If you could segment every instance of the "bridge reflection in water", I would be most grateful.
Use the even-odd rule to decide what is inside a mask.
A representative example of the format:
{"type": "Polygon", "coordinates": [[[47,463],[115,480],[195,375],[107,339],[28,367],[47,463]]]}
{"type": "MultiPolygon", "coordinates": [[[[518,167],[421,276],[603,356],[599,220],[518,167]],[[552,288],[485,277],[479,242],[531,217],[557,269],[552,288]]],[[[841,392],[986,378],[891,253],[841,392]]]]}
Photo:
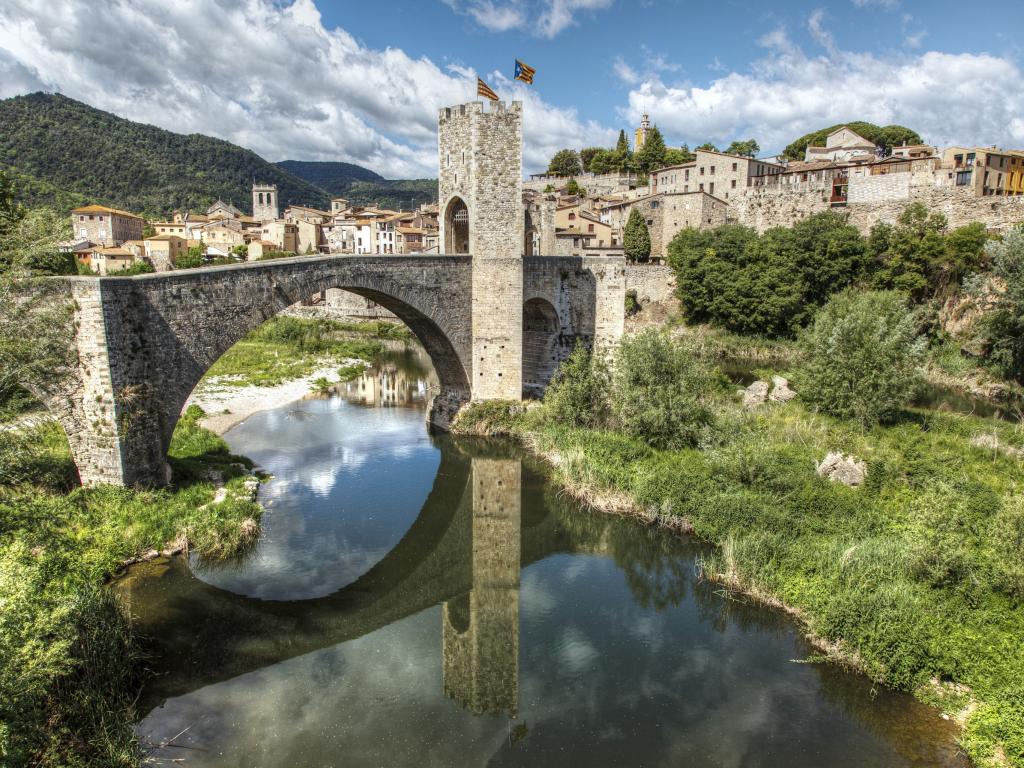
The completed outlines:
{"type": "Polygon", "coordinates": [[[497,456],[471,457],[447,438],[438,439],[445,444],[435,483],[419,517],[391,552],[356,581],[326,597],[295,601],[264,600],[221,590],[197,578],[182,559],[159,561],[134,569],[117,587],[127,599],[142,634],[159,639],[158,668],[175,672],[158,676],[147,688],[143,710],[163,700],[367,634],[439,603],[443,605],[443,693],[472,713],[504,713],[514,717],[517,710],[519,577],[523,553],[529,562],[546,557],[550,545],[565,546],[559,535],[530,536],[529,552],[522,553],[522,460],[497,456]]]}

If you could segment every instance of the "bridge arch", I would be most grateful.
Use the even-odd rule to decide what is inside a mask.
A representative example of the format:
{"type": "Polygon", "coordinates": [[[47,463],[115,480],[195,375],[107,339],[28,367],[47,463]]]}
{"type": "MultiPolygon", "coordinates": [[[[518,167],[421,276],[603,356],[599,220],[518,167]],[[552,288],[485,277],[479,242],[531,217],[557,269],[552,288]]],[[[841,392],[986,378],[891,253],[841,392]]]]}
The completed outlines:
{"type": "Polygon", "coordinates": [[[527,397],[541,397],[558,367],[571,349],[566,350],[566,345],[562,343],[562,330],[558,312],[547,299],[536,297],[526,301],[523,306],[523,394],[527,397]]]}
{"type": "Polygon", "coordinates": [[[460,406],[470,398],[471,264],[469,257],[355,257],[321,256],[181,271],[125,278],[72,278],[78,309],[80,364],[76,380],[51,400],[52,409],[65,428],[83,484],[161,485],[169,481],[166,456],[172,434],[188,396],[217,359],[251,331],[292,304],[335,287],[369,298],[389,310],[407,325],[428,352],[437,373],[441,389],[433,398],[428,419],[444,430],[460,406]]]}

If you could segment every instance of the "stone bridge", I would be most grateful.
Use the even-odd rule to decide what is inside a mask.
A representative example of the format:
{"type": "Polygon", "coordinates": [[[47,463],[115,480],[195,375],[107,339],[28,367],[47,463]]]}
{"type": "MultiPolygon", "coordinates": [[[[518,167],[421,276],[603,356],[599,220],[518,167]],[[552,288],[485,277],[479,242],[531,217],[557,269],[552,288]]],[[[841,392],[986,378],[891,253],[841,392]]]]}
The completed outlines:
{"type": "Polygon", "coordinates": [[[235,342],[286,307],[330,289],[344,289],[375,301],[397,315],[415,334],[432,359],[441,385],[429,409],[429,422],[444,430],[463,403],[473,400],[514,399],[542,394],[554,371],[577,343],[608,348],[620,337],[624,325],[625,265],[622,256],[525,257],[525,210],[522,203],[521,104],[498,104],[486,112],[480,102],[443,109],[439,116],[440,240],[452,255],[370,256],[338,255],[294,258],[129,277],[67,278],[74,297],[78,365],[68,382],[55,383],[43,398],[65,428],[82,482],[150,486],[170,482],[166,453],[183,405],[203,375],[235,342]]]}

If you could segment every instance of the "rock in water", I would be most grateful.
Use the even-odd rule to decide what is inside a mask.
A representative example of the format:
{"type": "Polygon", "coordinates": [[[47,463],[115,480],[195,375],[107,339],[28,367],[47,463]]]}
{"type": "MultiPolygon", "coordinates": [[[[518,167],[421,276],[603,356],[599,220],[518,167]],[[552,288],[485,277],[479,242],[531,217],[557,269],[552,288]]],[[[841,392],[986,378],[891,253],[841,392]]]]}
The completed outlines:
{"type": "Polygon", "coordinates": [[[743,401],[743,405],[748,408],[752,408],[757,406],[766,402],[768,398],[769,386],[767,382],[761,380],[757,380],[750,385],[744,390],[743,401]]]}
{"type": "Polygon", "coordinates": [[[854,487],[862,484],[866,478],[867,470],[865,462],[856,459],[855,457],[836,452],[829,452],[817,468],[818,475],[834,482],[838,482],[848,486],[854,487]]]}
{"type": "Polygon", "coordinates": [[[769,399],[774,402],[787,402],[795,398],[797,393],[790,388],[788,380],[780,376],[773,376],[772,381],[772,390],[769,399]]]}

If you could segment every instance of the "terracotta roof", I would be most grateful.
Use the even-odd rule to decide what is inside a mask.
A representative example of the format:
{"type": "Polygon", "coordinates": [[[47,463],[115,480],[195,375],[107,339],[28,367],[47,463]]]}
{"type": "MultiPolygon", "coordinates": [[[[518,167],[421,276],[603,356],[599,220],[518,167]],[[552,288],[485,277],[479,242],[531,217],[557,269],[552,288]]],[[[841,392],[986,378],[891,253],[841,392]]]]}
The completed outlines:
{"type": "Polygon", "coordinates": [[[71,214],[92,214],[101,213],[111,215],[118,215],[142,220],[142,216],[125,211],[95,204],[73,209],[71,214]]]}
{"type": "Polygon", "coordinates": [[[160,235],[154,236],[144,239],[147,241],[169,241],[173,239],[179,240],[184,239],[179,236],[171,234],[164,234],[160,235]]]}
{"type": "Polygon", "coordinates": [[[98,248],[92,249],[93,252],[111,256],[119,256],[127,258],[134,258],[133,254],[125,249],[120,247],[105,247],[103,248],[98,248]]]}

